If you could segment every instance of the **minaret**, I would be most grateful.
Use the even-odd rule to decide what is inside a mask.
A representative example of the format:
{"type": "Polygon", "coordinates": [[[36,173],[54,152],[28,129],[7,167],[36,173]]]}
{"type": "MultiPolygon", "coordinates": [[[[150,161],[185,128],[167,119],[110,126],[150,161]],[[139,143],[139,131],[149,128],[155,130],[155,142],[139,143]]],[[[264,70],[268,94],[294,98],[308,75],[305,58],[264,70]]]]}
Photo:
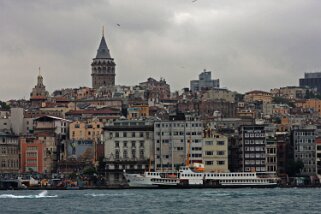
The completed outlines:
{"type": "Polygon", "coordinates": [[[114,60],[111,56],[104,36],[104,27],[102,30],[102,36],[99,47],[97,51],[97,54],[95,58],[93,58],[93,62],[91,63],[92,71],[92,86],[95,90],[103,86],[110,87],[114,86],[115,84],[115,65],[114,60]]]}

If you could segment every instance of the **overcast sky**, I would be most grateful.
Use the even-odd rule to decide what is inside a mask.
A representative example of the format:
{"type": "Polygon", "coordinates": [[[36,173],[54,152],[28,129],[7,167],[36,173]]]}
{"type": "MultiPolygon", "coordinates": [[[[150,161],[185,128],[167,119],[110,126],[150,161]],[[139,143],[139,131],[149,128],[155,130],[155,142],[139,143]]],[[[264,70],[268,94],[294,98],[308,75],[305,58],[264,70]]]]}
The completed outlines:
{"type": "Polygon", "coordinates": [[[85,86],[91,86],[91,61],[95,56],[101,37],[101,29],[104,24],[107,43],[116,64],[116,84],[127,85],[134,85],[144,81],[149,77],[157,79],[164,77],[174,91],[189,86],[189,80],[198,78],[198,74],[205,68],[212,71],[212,78],[220,78],[221,86],[241,92],[257,89],[268,90],[272,88],[290,85],[298,85],[298,79],[304,76],[304,72],[321,71],[321,0],[198,0],[194,2],[190,0],[80,0],[58,0],[52,1],[38,0],[0,0],[0,100],[25,98],[29,99],[30,93],[35,84],[39,65],[49,94],[55,89],[85,86]]]}

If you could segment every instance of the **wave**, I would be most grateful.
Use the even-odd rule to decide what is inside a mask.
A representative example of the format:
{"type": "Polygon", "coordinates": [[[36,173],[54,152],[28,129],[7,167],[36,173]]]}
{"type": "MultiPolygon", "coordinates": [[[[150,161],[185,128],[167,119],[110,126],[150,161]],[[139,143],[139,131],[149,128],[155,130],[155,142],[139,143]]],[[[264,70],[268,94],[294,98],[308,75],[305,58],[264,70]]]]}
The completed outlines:
{"type": "Polygon", "coordinates": [[[111,194],[113,193],[107,194],[98,194],[92,193],[90,194],[85,194],[86,196],[99,197],[122,197],[127,196],[125,197],[130,196],[134,196],[134,194],[125,194],[127,193],[123,194],[111,194]]]}
{"type": "Polygon", "coordinates": [[[59,196],[57,195],[48,195],[48,191],[44,190],[46,191],[43,191],[37,195],[20,195],[6,194],[2,194],[1,193],[0,198],[10,198],[15,199],[32,198],[55,198],[59,196]]]}

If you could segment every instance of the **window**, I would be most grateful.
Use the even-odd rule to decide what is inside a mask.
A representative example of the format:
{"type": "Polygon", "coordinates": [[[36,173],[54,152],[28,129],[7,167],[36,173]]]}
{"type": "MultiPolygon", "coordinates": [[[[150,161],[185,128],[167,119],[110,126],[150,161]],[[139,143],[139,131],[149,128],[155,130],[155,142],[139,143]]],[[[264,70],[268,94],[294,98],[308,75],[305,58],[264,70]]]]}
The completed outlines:
{"type": "Polygon", "coordinates": [[[128,154],[127,150],[124,150],[123,153],[123,158],[127,159],[128,158],[128,154]]]}
{"type": "Polygon", "coordinates": [[[144,150],[140,150],[140,158],[142,158],[143,160],[144,156],[144,150]]]}
{"type": "Polygon", "coordinates": [[[127,137],[127,132],[123,132],[123,137],[127,137]]]}
{"type": "Polygon", "coordinates": [[[213,165],[213,161],[207,161],[206,160],[205,165],[213,165]]]}
{"type": "Polygon", "coordinates": [[[205,154],[210,156],[213,155],[213,151],[206,151],[205,154]]]}
{"type": "Polygon", "coordinates": [[[132,137],[135,137],[135,132],[132,132],[132,137]]]}
{"type": "Polygon", "coordinates": [[[213,141],[207,141],[206,140],[205,145],[213,145],[213,141]]]}
{"type": "Polygon", "coordinates": [[[140,141],[140,148],[144,148],[144,141],[140,141]]]}
{"type": "Polygon", "coordinates": [[[226,143],[223,141],[217,141],[217,145],[224,145],[226,143]]]}
{"type": "Polygon", "coordinates": [[[140,137],[144,137],[144,133],[142,132],[140,132],[140,137]]]}
{"type": "Polygon", "coordinates": [[[115,137],[119,137],[119,132],[116,132],[115,135],[115,137]]]}
{"type": "Polygon", "coordinates": [[[127,148],[127,141],[124,141],[123,143],[123,147],[127,148]]]}
{"type": "Polygon", "coordinates": [[[119,141],[115,141],[115,148],[119,148],[119,141]]]}
{"type": "Polygon", "coordinates": [[[223,151],[217,151],[217,155],[224,155],[226,153],[223,151]]]}
{"type": "Polygon", "coordinates": [[[217,165],[224,165],[225,163],[225,161],[217,161],[217,165]]]}
{"type": "MultiPolygon", "coordinates": [[[[119,150],[116,150],[115,153],[115,159],[118,160],[119,158],[119,150]]],[[[116,170],[116,166],[115,164],[115,168],[116,170]]]]}
{"type": "Polygon", "coordinates": [[[134,148],[136,147],[136,142],[134,141],[131,142],[131,147],[134,148]]]}

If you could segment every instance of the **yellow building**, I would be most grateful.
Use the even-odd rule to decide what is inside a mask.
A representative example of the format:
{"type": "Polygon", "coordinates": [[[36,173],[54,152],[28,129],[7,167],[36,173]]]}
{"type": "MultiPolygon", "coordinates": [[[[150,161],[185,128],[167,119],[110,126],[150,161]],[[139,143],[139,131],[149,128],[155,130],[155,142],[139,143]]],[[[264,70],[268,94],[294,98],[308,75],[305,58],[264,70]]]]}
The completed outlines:
{"type": "Polygon", "coordinates": [[[128,114],[127,118],[130,120],[132,119],[145,118],[149,116],[149,106],[147,105],[130,105],[127,109],[128,114]]]}
{"type": "Polygon", "coordinates": [[[72,140],[91,140],[95,142],[97,142],[101,137],[102,130],[103,126],[103,123],[98,121],[99,120],[94,120],[90,121],[77,121],[70,123],[69,128],[70,128],[69,137],[72,140]]]}
{"type": "Polygon", "coordinates": [[[228,137],[224,136],[213,132],[209,130],[205,132],[203,140],[203,162],[205,169],[206,172],[229,172],[228,165],[228,137]]]}
{"type": "Polygon", "coordinates": [[[321,115],[321,100],[315,99],[309,99],[304,102],[302,107],[305,109],[314,109],[315,112],[318,112],[319,115],[321,115]]]}
{"type": "Polygon", "coordinates": [[[272,102],[272,94],[268,92],[256,90],[255,91],[251,91],[246,93],[245,92],[244,101],[249,102],[258,101],[262,101],[264,103],[268,103],[272,102]]]}

